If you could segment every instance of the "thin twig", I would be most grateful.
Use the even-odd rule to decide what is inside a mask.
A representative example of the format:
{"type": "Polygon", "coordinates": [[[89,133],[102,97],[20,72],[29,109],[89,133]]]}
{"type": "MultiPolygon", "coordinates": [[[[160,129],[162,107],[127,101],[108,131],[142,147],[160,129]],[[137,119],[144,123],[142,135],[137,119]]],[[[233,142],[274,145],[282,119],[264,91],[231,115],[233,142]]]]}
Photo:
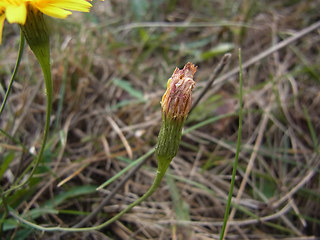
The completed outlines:
{"type": "Polygon", "coordinates": [[[109,116],[106,117],[106,118],[108,122],[109,122],[111,126],[118,135],[120,138],[127,152],[130,159],[133,159],[133,153],[129,143],[128,142],[123,134],[121,130],[113,119],[109,116]]]}
{"type": "Polygon", "coordinates": [[[219,63],[214,70],[210,76],[206,86],[203,89],[199,96],[195,101],[189,113],[190,114],[204,96],[208,91],[212,85],[217,76],[221,73],[228,62],[231,56],[231,54],[230,53],[226,53],[222,58],[219,63]]]}
{"type": "MultiPolygon", "coordinates": [[[[306,35],[320,27],[320,21],[318,21],[313,24],[303,29],[292,36],[267,49],[254,57],[243,63],[242,68],[243,70],[254,64],[259,61],[271,54],[285,47],[290,44],[306,35]]],[[[221,84],[225,82],[227,80],[234,75],[239,73],[239,67],[236,67],[227,73],[219,77],[215,80],[214,85],[221,84]]]]}
{"type": "MultiPolygon", "coordinates": [[[[269,221],[276,219],[285,214],[292,209],[290,203],[287,203],[284,207],[277,212],[273,214],[266,216],[262,217],[258,217],[255,219],[249,218],[245,220],[234,220],[229,222],[230,227],[231,226],[235,226],[244,227],[242,226],[257,224],[257,223],[268,224],[268,220],[269,221]]],[[[220,221],[197,221],[177,220],[160,220],[159,219],[158,224],[173,224],[188,225],[192,224],[194,226],[211,226],[219,227],[223,225],[224,224],[220,221]]]]}
{"type": "Polygon", "coordinates": [[[116,32],[124,31],[133,29],[138,28],[190,28],[194,27],[195,28],[199,28],[204,27],[202,28],[209,27],[223,27],[227,26],[240,27],[255,28],[254,26],[239,22],[230,22],[224,21],[219,23],[203,22],[196,22],[198,23],[185,21],[186,22],[146,22],[132,23],[124,25],[121,26],[116,29],[116,32]]]}

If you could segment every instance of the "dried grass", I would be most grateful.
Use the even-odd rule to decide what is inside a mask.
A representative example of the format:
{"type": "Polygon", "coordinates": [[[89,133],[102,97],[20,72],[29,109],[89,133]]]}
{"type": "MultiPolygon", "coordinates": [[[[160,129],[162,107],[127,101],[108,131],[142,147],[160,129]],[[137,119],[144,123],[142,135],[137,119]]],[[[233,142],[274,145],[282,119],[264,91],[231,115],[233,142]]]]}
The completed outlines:
{"type": "MultiPolygon", "coordinates": [[[[316,15],[313,11],[317,1],[311,2],[286,4],[273,1],[265,8],[257,7],[246,23],[252,27],[247,28],[231,27],[186,27],[182,29],[169,27],[125,28],[134,18],[131,12],[123,7],[127,2],[104,1],[109,17],[98,7],[103,3],[97,3],[91,18],[97,20],[80,25],[77,21],[85,22],[82,15],[76,15],[67,25],[53,25],[53,31],[59,31],[60,35],[52,35],[52,70],[55,90],[51,132],[45,161],[36,177],[42,180],[29,187],[26,196],[21,196],[14,202],[16,210],[27,215],[32,209],[43,208],[44,203],[78,186],[98,186],[127,166],[130,159],[136,159],[147,152],[155,145],[161,122],[159,102],[167,79],[175,67],[183,65],[188,59],[194,59],[199,67],[197,78],[199,82],[195,95],[199,94],[219,57],[203,60],[195,58],[198,50],[203,52],[220,42],[233,42],[236,49],[241,46],[244,60],[248,60],[285,38],[314,22],[316,15]],[[113,82],[115,78],[130,82],[131,88],[143,95],[141,99],[113,82]],[[207,37],[212,37],[210,42],[198,48],[188,49],[187,44],[192,42],[199,44],[207,37]]],[[[319,146],[315,145],[310,122],[318,142],[320,138],[319,83],[319,29],[246,68],[244,75],[244,112],[242,148],[233,201],[238,207],[231,210],[227,239],[314,239],[320,234],[319,173],[319,146]]],[[[59,238],[64,239],[218,239],[222,224],[229,187],[237,135],[237,120],[234,116],[185,134],[179,153],[172,163],[169,175],[178,190],[178,202],[174,201],[167,179],[152,197],[126,214],[118,221],[99,232],[93,232],[69,234],[32,232],[27,239],[59,238]],[[187,214],[184,219],[177,214],[180,206],[187,214]]],[[[36,152],[40,144],[45,114],[45,99],[40,70],[31,54],[28,50],[23,59],[18,78],[14,86],[5,112],[1,117],[0,126],[28,149],[36,152]]],[[[117,213],[146,192],[154,177],[156,162],[153,156],[133,175],[96,217],[85,224],[91,226],[104,221],[117,213]]],[[[43,214],[36,219],[37,224],[69,226],[75,225],[84,217],[79,213],[88,214],[96,208],[118,183],[118,179],[104,190],[67,199],[53,209],[79,211],[74,214],[43,214]]],[[[216,114],[236,111],[238,84],[236,76],[232,76],[223,85],[217,84],[203,99],[199,106],[187,122],[187,128],[216,114]],[[211,97],[219,94],[223,97],[218,109],[209,109],[211,97]]],[[[30,163],[34,155],[23,150],[20,145],[1,135],[0,146],[4,155],[14,151],[15,158],[1,181],[2,189],[8,188],[13,179],[30,163]]],[[[170,12],[161,11],[158,20],[211,22],[218,18],[210,18],[205,7],[192,11],[193,1],[188,1],[170,12]]],[[[8,40],[16,37],[7,38],[0,52],[1,80],[6,86],[14,62],[17,45],[8,40]]],[[[225,20],[245,19],[245,3],[252,1],[242,1],[238,13],[225,20]]],[[[227,70],[237,66],[237,58],[235,53],[227,70]]],[[[16,235],[23,226],[6,233],[7,237],[16,235]]],[[[148,14],[145,20],[154,20],[152,15],[148,14]]],[[[6,26],[8,32],[17,30],[6,26]]]]}

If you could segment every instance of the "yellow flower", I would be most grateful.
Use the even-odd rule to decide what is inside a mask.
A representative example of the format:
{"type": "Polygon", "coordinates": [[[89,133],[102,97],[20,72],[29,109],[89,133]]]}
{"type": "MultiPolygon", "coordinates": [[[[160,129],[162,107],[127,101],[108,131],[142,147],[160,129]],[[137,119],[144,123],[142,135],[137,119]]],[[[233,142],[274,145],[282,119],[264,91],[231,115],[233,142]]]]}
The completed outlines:
{"type": "Polygon", "coordinates": [[[88,1],[84,0],[0,0],[0,45],[1,43],[3,26],[5,18],[10,23],[16,23],[24,25],[26,21],[28,13],[28,7],[39,11],[49,16],[57,18],[65,18],[72,13],[71,11],[89,12],[89,10],[92,6],[88,1]]]}

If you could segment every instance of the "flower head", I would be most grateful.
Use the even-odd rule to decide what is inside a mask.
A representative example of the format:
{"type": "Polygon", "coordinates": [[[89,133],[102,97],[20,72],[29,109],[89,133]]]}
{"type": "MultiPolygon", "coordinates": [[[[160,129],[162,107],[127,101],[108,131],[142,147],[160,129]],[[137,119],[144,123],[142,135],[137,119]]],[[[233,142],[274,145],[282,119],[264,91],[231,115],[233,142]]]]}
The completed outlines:
{"type": "Polygon", "coordinates": [[[88,1],[84,0],[0,0],[0,45],[1,43],[3,26],[5,18],[10,23],[17,23],[21,25],[25,25],[28,13],[28,9],[30,8],[52,17],[59,18],[65,18],[72,13],[71,11],[89,12],[89,10],[92,6],[88,1]]]}
{"type": "Polygon", "coordinates": [[[196,71],[197,67],[192,64],[193,63],[188,62],[181,71],[177,67],[172,76],[167,83],[167,89],[165,93],[162,98],[161,104],[163,113],[170,118],[184,120],[188,114],[190,110],[192,103],[192,90],[195,84],[193,77],[196,71]]]}
{"type": "Polygon", "coordinates": [[[192,102],[192,90],[195,84],[193,77],[196,71],[197,67],[188,62],[181,71],[177,67],[168,81],[167,85],[167,89],[161,101],[162,113],[162,125],[160,130],[156,147],[156,157],[158,161],[158,165],[160,169],[166,169],[176,154],[178,150],[181,138],[183,124],[191,108],[192,102]]]}

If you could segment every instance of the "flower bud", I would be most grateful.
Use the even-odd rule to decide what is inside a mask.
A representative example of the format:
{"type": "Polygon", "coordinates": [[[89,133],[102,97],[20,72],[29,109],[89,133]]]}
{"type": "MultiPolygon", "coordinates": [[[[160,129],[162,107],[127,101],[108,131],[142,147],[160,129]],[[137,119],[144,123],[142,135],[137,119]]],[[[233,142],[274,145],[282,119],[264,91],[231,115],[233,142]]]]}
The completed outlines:
{"type": "Polygon", "coordinates": [[[38,10],[30,5],[27,8],[27,18],[25,24],[21,24],[20,26],[23,33],[28,43],[28,44],[38,59],[40,57],[48,58],[50,57],[49,48],[49,36],[47,28],[46,23],[43,17],[43,13],[38,10]]]}
{"type": "Polygon", "coordinates": [[[186,118],[191,108],[192,102],[192,90],[195,84],[193,77],[195,73],[197,68],[193,64],[189,62],[184,67],[181,71],[177,67],[172,76],[167,83],[167,89],[165,93],[162,98],[161,104],[162,110],[165,116],[166,117],[177,120],[182,121],[186,118]]]}
{"type": "Polygon", "coordinates": [[[162,125],[160,131],[156,148],[156,156],[158,160],[158,164],[164,167],[168,167],[172,159],[177,153],[181,138],[182,128],[185,120],[192,106],[192,90],[195,84],[193,77],[196,71],[197,67],[188,62],[181,71],[177,67],[168,81],[166,91],[162,98],[161,104],[162,110],[162,125]]]}

